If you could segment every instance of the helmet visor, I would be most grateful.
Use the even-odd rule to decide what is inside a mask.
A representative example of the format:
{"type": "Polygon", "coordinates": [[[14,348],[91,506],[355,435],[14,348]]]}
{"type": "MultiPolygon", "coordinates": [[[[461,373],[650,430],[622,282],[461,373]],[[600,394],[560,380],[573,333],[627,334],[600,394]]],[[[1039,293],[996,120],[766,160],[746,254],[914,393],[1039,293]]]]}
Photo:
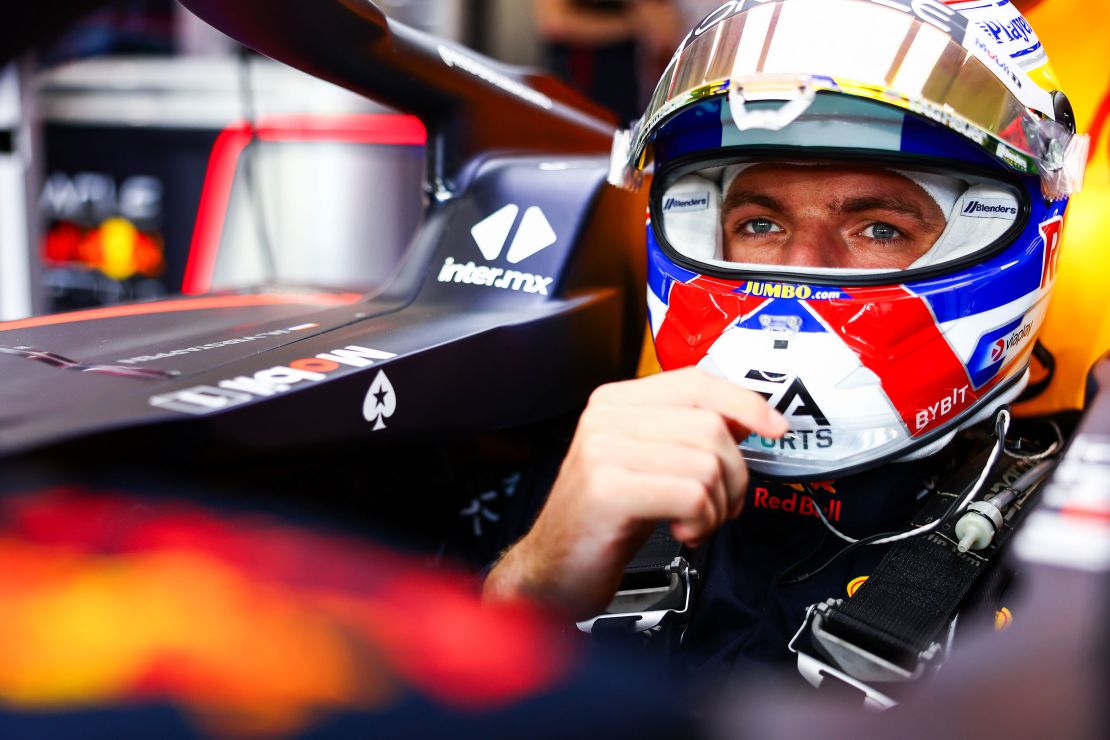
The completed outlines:
{"type": "Polygon", "coordinates": [[[728,2],[715,11],[690,33],[668,66],[642,119],[633,128],[626,153],[624,177],[632,176],[647,163],[652,134],[668,116],[694,101],[727,93],[732,117],[737,129],[782,129],[808,108],[819,91],[844,93],[900,107],[949,127],[979,145],[1017,172],[1040,175],[1054,198],[1078,189],[1082,167],[1076,175],[1073,161],[1083,146],[1066,127],[1034,111],[1053,112],[1053,98],[1015,64],[996,55],[965,17],[939,4],[914,4],[914,12],[867,0],[779,0],[772,2],[728,2]],[[764,101],[779,101],[772,110],[758,104],[764,101]]]}

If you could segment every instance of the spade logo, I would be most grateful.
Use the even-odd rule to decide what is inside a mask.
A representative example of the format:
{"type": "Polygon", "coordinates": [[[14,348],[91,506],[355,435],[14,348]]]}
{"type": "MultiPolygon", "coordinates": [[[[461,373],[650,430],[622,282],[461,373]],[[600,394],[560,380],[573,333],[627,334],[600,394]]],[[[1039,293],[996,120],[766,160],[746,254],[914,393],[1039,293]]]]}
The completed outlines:
{"type": "Polygon", "coordinates": [[[373,430],[377,431],[386,428],[384,420],[392,416],[396,409],[396,395],[393,387],[384,371],[379,371],[377,375],[372,382],[363,403],[363,416],[369,422],[374,422],[373,430]]]}

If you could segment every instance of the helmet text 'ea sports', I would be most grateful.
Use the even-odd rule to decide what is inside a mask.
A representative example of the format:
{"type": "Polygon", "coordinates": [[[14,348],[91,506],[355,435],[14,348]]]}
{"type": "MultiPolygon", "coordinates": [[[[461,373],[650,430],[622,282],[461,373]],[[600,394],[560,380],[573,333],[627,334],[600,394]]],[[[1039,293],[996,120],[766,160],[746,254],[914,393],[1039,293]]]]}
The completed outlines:
{"type": "Polygon", "coordinates": [[[635,187],[644,168],[654,162],[648,240],[650,322],[662,368],[697,365],[763,395],[791,422],[792,431],[779,441],[752,435],[741,446],[754,470],[797,478],[831,477],[940,449],[956,431],[1016,397],[1025,386],[1028,364],[1053,284],[1067,197],[1080,187],[1087,150],[1034,32],[1012,5],[900,0],[745,0],[725,3],[688,34],[667,69],[644,116],[633,130],[616,136],[613,181],[635,187]]]}

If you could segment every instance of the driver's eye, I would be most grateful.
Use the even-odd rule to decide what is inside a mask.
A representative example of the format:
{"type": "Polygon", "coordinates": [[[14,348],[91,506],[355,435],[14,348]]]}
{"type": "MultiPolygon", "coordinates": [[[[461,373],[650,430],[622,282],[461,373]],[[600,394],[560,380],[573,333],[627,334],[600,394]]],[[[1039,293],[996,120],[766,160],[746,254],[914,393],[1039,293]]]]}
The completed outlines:
{"type": "Polygon", "coordinates": [[[869,238],[880,240],[891,240],[900,237],[901,233],[894,227],[888,224],[882,223],[876,223],[870,225],[863,230],[863,235],[869,238]]]}
{"type": "Polygon", "coordinates": [[[762,218],[757,218],[744,222],[741,226],[742,230],[748,233],[757,234],[766,234],[782,230],[776,224],[768,219],[762,218]]]}

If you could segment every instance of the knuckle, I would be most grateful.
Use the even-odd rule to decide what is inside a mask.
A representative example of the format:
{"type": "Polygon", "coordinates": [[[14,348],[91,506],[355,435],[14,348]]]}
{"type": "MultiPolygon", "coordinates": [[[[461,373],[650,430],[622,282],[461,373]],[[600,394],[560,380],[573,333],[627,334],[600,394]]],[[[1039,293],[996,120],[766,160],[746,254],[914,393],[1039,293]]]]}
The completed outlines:
{"type": "Polygon", "coordinates": [[[587,408],[610,405],[614,402],[615,398],[619,396],[625,384],[619,381],[604,384],[595,388],[590,395],[587,402],[587,408]]]}
{"type": "Polygon", "coordinates": [[[735,480],[740,481],[746,484],[748,470],[743,454],[735,441],[730,438],[730,442],[721,461],[723,470],[735,480]]]}
{"type": "Polygon", "coordinates": [[[684,493],[685,502],[683,507],[685,519],[698,521],[707,518],[711,513],[711,502],[709,492],[704,485],[691,480],[686,487],[684,493]]]}
{"type": "Polygon", "coordinates": [[[603,446],[606,435],[604,431],[591,424],[584,428],[580,428],[577,438],[581,454],[588,456],[592,455],[599,447],[603,446]]]}
{"type": "Polygon", "coordinates": [[[693,461],[696,472],[697,479],[701,484],[707,488],[714,488],[723,480],[723,466],[721,460],[715,455],[711,453],[698,451],[694,456],[693,461]]]}
{"type": "Polygon", "coordinates": [[[584,410],[579,419],[577,435],[582,441],[598,435],[609,434],[608,430],[612,429],[614,424],[614,409],[596,405],[590,405],[584,410]]]}
{"type": "Polygon", "coordinates": [[[741,494],[747,490],[750,482],[750,473],[746,463],[745,465],[742,460],[735,473],[736,484],[741,494]]]}
{"type": "Polygon", "coordinates": [[[680,367],[668,373],[668,378],[677,391],[688,393],[693,391],[697,386],[699,376],[703,374],[697,368],[692,365],[684,367],[680,367]]]}
{"type": "Polygon", "coordinates": [[[587,414],[591,407],[604,404],[606,399],[610,393],[608,384],[599,386],[592,391],[587,402],[587,414]]]}
{"type": "Polygon", "coordinates": [[[590,501],[599,504],[611,498],[613,491],[620,485],[619,480],[621,471],[615,464],[603,462],[591,467],[584,477],[583,495],[590,501]]]}
{"type": "Polygon", "coordinates": [[[596,471],[593,478],[598,485],[608,486],[617,483],[621,475],[621,471],[620,467],[613,463],[602,460],[596,467],[596,471]]]}
{"type": "Polygon", "coordinates": [[[731,510],[731,515],[736,516],[744,509],[747,499],[749,476],[746,466],[735,472],[733,482],[734,490],[730,492],[731,510]]]}
{"type": "Polygon", "coordinates": [[[680,382],[682,387],[690,398],[694,399],[700,396],[704,389],[705,379],[705,372],[694,366],[688,366],[676,371],[677,378],[680,382]]]}
{"type": "Polygon", "coordinates": [[[579,456],[585,464],[595,468],[608,468],[613,467],[614,450],[618,440],[610,433],[602,430],[592,429],[580,439],[579,456]]]}
{"type": "Polygon", "coordinates": [[[728,431],[728,428],[724,420],[719,414],[708,411],[701,411],[697,423],[700,435],[708,442],[717,445],[731,441],[731,436],[728,431]]]}
{"type": "Polygon", "coordinates": [[[587,432],[594,427],[600,415],[597,405],[593,402],[593,395],[585,408],[579,418],[578,426],[579,434],[587,432]]]}

